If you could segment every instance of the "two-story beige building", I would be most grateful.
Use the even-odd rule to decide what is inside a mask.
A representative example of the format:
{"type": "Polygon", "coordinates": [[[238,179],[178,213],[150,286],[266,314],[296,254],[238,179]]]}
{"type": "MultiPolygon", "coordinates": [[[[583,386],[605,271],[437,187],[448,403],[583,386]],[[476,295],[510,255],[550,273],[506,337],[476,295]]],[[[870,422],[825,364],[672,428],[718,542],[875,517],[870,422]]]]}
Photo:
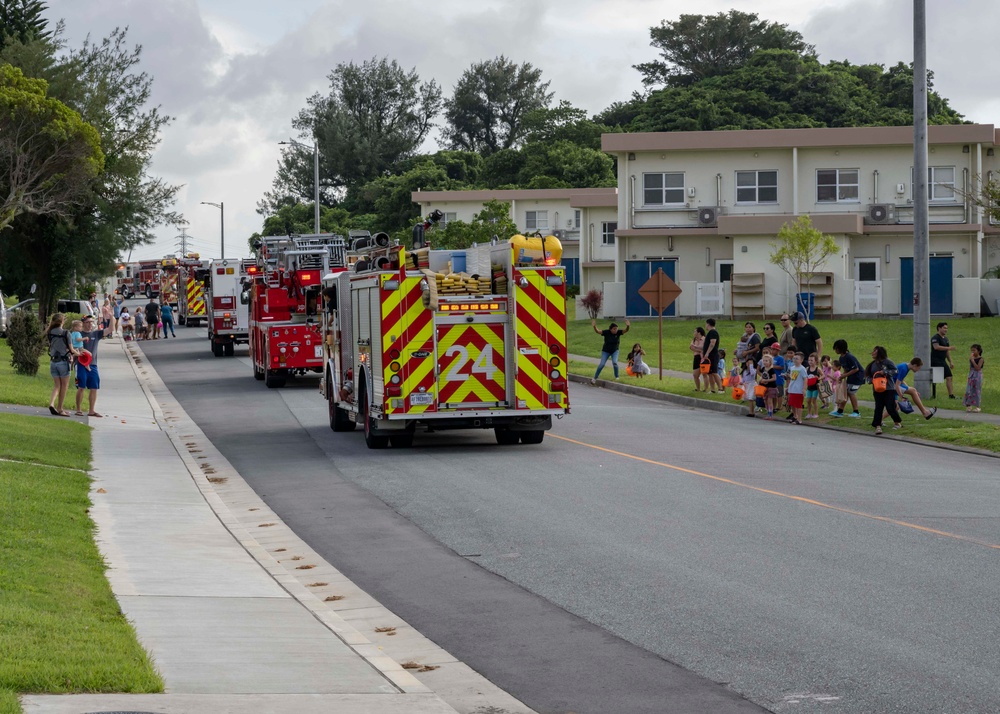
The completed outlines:
{"type": "MultiPolygon", "coordinates": [[[[580,290],[603,289],[606,315],[654,315],[637,290],[661,266],[684,291],[666,315],[771,315],[794,308],[798,286],[769,259],[780,227],[808,214],[817,228],[835,237],[840,250],[820,268],[807,291],[814,294],[817,315],[912,314],[913,198],[913,128],[881,127],[699,132],[605,134],[601,147],[618,158],[618,218],[613,269],[600,264],[607,257],[581,248],[583,267],[580,290]]],[[[1000,169],[995,152],[1000,134],[992,125],[931,126],[929,131],[930,269],[932,315],[979,314],[981,293],[993,308],[996,299],[979,276],[1000,262],[1000,231],[965,195],[1000,169]]]]}
{"type": "Polygon", "coordinates": [[[567,269],[567,283],[574,286],[580,284],[581,268],[592,271],[592,279],[611,281],[615,279],[614,262],[617,257],[614,234],[617,229],[618,197],[616,188],[581,189],[489,190],[455,191],[418,191],[412,193],[412,200],[420,206],[421,215],[426,215],[437,208],[444,214],[443,224],[455,219],[470,223],[487,201],[496,200],[510,203],[510,218],[522,232],[558,236],[563,247],[563,262],[567,269]]]}

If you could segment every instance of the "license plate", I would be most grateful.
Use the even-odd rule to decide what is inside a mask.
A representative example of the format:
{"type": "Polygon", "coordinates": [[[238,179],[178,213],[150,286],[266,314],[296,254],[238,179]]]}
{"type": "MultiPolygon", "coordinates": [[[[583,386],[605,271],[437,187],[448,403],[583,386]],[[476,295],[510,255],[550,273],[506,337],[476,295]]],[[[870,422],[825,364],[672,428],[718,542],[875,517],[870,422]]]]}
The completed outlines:
{"type": "Polygon", "coordinates": [[[323,349],[321,345],[317,345],[314,349],[314,357],[317,359],[321,359],[323,355],[323,349]]]}
{"type": "Polygon", "coordinates": [[[421,393],[417,394],[411,394],[410,401],[411,406],[427,406],[433,404],[433,394],[429,393],[421,393]]]}

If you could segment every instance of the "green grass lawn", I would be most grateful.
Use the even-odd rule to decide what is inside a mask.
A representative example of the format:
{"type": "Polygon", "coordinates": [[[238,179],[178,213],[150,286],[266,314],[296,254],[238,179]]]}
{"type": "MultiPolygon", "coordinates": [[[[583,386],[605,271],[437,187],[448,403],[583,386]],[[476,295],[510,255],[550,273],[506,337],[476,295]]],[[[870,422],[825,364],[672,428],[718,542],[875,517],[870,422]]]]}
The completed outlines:
{"type": "Polygon", "coordinates": [[[0,413],[0,512],[3,516],[0,532],[0,671],[0,714],[20,713],[17,693],[162,692],[163,684],[118,606],[104,574],[105,565],[94,542],[94,525],[89,516],[90,429],[78,422],[0,413]]]}
{"type": "MultiPolygon", "coordinates": [[[[12,352],[5,339],[0,339],[0,402],[5,403],[44,407],[48,405],[53,385],[53,381],[49,373],[49,359],[47,353],[41,355],[39,371],[33,378],[17,374],[11,364],[12,352]]],[[[73,387],[71,383],[67,397],[72,397],[73,387]]]]}
{"type": "MultiPolygon", "coordinates": [[[[982,318],[948,319],[950,343],[958,348],[951,353],[955,364],[954,389],[958,400],[949,400],[944,385],[938,385],[936,400],[923,394],[925,403],[945,409],[964,409],[960,400],[965,392],[970,344],[977,343],[983,346],[985,362],[983,379],[982,408],[985,412],[1000,413],[1000,319],[982,318]]],[[[836,358],[831,346],[836,339],[846,339],[851,351],[866,365],[872,348],[877,344],[885,346],[891,359],[897,362],[907,362],[912,356],[912,322],[903,319],[847,320],[819,319],[813,322],[823,337],[824,353],[836,358]]],[[[700,320],[670,320],[663,323],[663,368],[690,373],[692,352],[688,349],[694,329],[705,324],[700,320]]],[[[621,358],[623,362],[635,342],[641,343],[647,354],[645,360],[655,371],[659,357],[658,322],[655,318],[633,321],[629,333],[621,339],[621,358]]],[[[569,306],[568,344],[570,353],[599,358],[603,339],[594,333],[589,320],[574,320],[572,300],[569,306]]],[[[725,349],[731,360],[745,321],[720,320],[717,325],[725,349]]],[[[611,320],[598,321],[598,329],[606,329],[611,320]]],[[[760,334],[765,320],[753,319],[760,334]]],[[[780,322],[774,319],[775,324],[780,332],[780,322]]],[[[623,328],[625,320],[616,320],[623,328]]],[[[938,321],[932,318],[932,326],[938,321]]]]}

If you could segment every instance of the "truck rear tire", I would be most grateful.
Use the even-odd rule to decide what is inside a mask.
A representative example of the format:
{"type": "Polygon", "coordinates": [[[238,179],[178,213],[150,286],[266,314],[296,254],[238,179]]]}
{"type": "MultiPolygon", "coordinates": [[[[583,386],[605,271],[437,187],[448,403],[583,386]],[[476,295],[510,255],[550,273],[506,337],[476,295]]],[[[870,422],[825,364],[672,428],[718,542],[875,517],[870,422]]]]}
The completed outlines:
{"type": "Polygon", "coordinates": [[[212,351],[214,356],[218,358],[223,356],[224,345],[213,341],[212,346],[212,351]]]}
{"type": "Polygon", "coordinates": [[[265,384],[267,388],[281,388],[285,386],[286,380],[286,376],[283,374],[275,374],[268,370],[265,375],[265,384]]]}
{"type": "Polygon", "coordinates": [[[539,444],[543,442],[545,431],[543,430],[538,430],[536,431],[524,431],[520,432],[520,439],[523,444],[539,444]]]}
{"type": "Polygon", "coordinates": [[[151,287],[148,283],[145,287],[145,295],[147,299],[151,299],[152,297],[152,291],[151,287]]]}
{"type": "Polygon", "coordinates": [[[508,428],[504,427],[498,427],[494,429],[497,443],[501,445],[513,445],[518,443],[519,439],[519,433],[508,428]]]}
{"type": "Polygon", "coordinates": [[[224,343],[224,352],[226,357],[233,357],[235,352],[235,346],[233,342],[224,343]]]}
{"type": "Polygon", "coordinates": [[[389,437],[386,435],[375,434],[373,426],[373,420],[369,414],[367,391],[366,385],[362,384],[361,399],[359,410],[363,420],[365,442],[369,449],[385,449],[389,443],[389,437]]]}

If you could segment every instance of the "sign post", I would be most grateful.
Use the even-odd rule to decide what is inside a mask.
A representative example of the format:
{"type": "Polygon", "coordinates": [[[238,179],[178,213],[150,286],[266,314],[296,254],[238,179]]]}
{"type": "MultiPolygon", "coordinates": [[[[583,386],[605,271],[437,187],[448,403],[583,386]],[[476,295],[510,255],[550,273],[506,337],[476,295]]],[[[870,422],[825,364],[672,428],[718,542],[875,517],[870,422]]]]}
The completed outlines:
{"type": "Polygon", "coordinates": [[[662,357],[663,351],[662,328],[662,314],[677,298],[681,294],[682,290],[660,267],[655,274],[639,289],[639,293],[659,315],[659,377],[662,382],[663,372],[662,357]]]}

